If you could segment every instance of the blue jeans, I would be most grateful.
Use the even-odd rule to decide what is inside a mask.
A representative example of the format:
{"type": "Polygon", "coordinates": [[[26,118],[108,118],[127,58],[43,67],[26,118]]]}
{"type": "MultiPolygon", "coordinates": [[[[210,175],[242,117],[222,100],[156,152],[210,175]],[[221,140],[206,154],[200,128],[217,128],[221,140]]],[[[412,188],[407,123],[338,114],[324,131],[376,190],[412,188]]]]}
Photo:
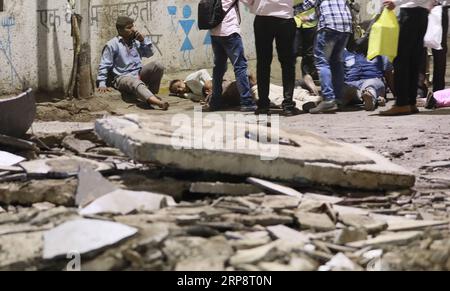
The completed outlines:
{"type": "Polygon", "coordinates": [[[344,69],[343,54],[344,50],[347,45],[350,35],[349,33],[344,33],[329,29],[323,29],[318,32],[315,47],[315,56],[317,69],[318,69],[321,82],[323,96],[325,101],[334,101],[342,98],[342,91],[344,84],[344,69]]]}
{"type": "Polygon", "coordinates": [[[361,97],[363,93],[363,91],[368,91],[373,95],[375,103],[379,102],[378,101],[378,97],[384,97],[386,93],[386,88],[384,83],[382,79],[378,78],[371,78],[373,79],[368,79],[356,81],[348,82],[345,84],[347,85],[356,89],[357,89],[357,97],[361,102],[361,97]]]}
{"type": "Polygon", "coordinates": [[[243,43],[241,37],[237,32],[227,37],[216,36],[212,36],[212,46],[214,54],[213,85],[213,94],[209,105],[213,108],[218,108],[222,107],[222,99],[221,101],[223,90],[222,85],[224,76],[227,70],[227,61],[230,59],[234,69],[238,90],[241,96],[241,106],[252,106],[256,105],[253,101],[251,91],[248,74],[248,65],[246,57],[245,58],[243,43]]]}

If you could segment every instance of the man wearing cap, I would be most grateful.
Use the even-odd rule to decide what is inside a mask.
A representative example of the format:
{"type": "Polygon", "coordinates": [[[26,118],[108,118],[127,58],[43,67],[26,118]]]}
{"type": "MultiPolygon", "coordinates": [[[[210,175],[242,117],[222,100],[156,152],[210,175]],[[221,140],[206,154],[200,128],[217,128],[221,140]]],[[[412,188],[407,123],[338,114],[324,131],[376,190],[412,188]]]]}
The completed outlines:
{"type": "Polygon", "coordinates": [[[140,100],[149,104],[150,106],[154,105],[164,110],[168,110],[169,104],[163,101],[154,94],[159,94],[160,85],[164,72],[164,68],[161,64],[154,62],[149,63],[143,66],[142,61],[142,57],[149,58],[154,55],[154,48],[150,38],[144,36],[135,28],[133,19],[125,16],[119,16],[116,25],[118,35],[109,41],[103,50],[97,79],[98,91],[103,94],[110,91],[109,87],[113,87],[123,93],[133,94],[140,100]]]}

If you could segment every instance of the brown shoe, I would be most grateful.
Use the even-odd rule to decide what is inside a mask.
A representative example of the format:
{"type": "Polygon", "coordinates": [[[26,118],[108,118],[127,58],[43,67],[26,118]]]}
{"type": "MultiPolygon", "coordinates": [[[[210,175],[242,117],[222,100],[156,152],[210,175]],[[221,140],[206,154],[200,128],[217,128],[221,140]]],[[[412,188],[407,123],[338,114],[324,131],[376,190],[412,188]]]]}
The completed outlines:
{"type": "Polygon", "coordinates": [[[376,102],[374,97],[369,91],[365,90],[362,95],[361,97],[363,101],[365,111],[374,111],[376,108],[377,103],[376,102]]]}
{"type": "Polygon", "coordinates": [[[411,112],[412,114],[416,114],[420,113],[420,111],[416,105],[411,105],[410,108],[411,108],[411,112]]]}
{"type": "Polygon", "coordinates": [[[382,116],[394,116],[405,115],[409,115],[414,113],[410,105],[402,106],[397,106],[395,104],[392,108],[386,111],[381,111],[380,114],[382,116]]]}

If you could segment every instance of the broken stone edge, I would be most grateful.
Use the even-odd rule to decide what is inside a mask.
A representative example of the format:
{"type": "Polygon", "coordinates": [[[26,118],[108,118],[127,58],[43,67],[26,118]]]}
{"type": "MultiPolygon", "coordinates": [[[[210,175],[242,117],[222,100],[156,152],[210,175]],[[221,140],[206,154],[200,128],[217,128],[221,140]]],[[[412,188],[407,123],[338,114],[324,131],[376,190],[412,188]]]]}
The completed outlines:
{"type": "Polygon", "coordinates": [[[106,143],[119,149],[131,158],[139,162],[149,162],[186,170],[210,171],[225,174],[231,174],[246,176],[254,176],[265,179],[302,182],[347,188],[353,188],[365,190],[392,190],[412,188],[415,184],[415,177],[412,173],[401,167],[394,164],[385,158],[363,147],[351,145],[356,152],[363,154],[373,159],[376,164],[368,164],[348,166],[343,166],[329,163],[305,162],[279,158],[274,167],[274,161],[264,161],[251,155],[237,155],[231,152],[184,149],[181,154],[175,157],[173,153],[174,149],[165,144],[148,143],[144,144],[133,139],[132,135],[142,130],[137,123],[123,118],[116,117],[106,119],[96,120],[95,131],[106,143]],[[210,158],[212,162],[200,164],[198,160],[206,156],[210,158]],[[224,161],[222,167],[214,166],[218,158],[224,161]],[[231,167],[237,164],[241,167],[231,167]]]}

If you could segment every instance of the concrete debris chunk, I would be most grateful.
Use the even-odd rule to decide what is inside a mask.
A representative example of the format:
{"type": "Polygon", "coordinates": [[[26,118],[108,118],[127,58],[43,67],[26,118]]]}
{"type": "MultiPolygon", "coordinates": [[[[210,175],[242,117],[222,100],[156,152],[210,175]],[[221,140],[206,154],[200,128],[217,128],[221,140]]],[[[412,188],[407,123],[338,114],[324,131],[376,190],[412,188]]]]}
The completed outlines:
{"type": "Polygon", "coordinates": [[[268,181],[256,178],[251,178],[247,179],[247,181],[252,184],[264,190],[269,192],[269,194],[281,194],[298,198],[302,199],[301,198],[303,197],[302,193],[299,192],[289,187],[284,186],[268,181]]]}
{"type": "Polygon", "coordinates": [[[291,242],[296,242],[300,243],[302,242],[307,243],[310,241],[310,237],[306,234],[302,233],[284,225],[279,225],[275,226],[272,226],[267,228],[271,235],[280,240],[283,240],[291,242]]]}
{"type": "Polygon", "coordinates": [[[118,187],[113,184],[103,177],[99,172],[95,171],[88,167],[82,167],[78,174],[78,184],[76,196],[76,204],[81,207],[86,207],[90,203],[99,198],[118,189],[118,187]]]}
{"type": "Polygon", "coordinates": [[[62,145],[66,148],[80,154],[87,152],[87,151],[96,147],[96,144],[92,143],[91,141],[78,139],[73,136],[68,136],[63,140],[62,145]]]}
{"type": "Polygon", "coordinates": [[[334,222],[330,219],[328,215],[319,213],[315,213],[297,212],[295,215],[302,229],[310,229],[318,232],[331,231],[336,229],[336,226],[334,222]]]}
{"type": "Polygon", "coordinates": [[[24,168],[28,175],[40,177],[45,176],[51,176],[57,178],[65,178],[75,176],[78,174],[80,168],[84,167],[88,167],[94,170],[101,172],[111,170],[112,166],[108,164],[99,162],[92,160],[76,157],[58,157],[60,158],[47,159],[24,162],[20,163],[20,166],[24,168]]]}
{"type": "Polygon", "coordinates": [[[119,148],[131,158],[141,163],[150,162],[185,170],[207,171],[238,176],[247,176],[278,181],[304,181],[314,184],[369,190],[390,190],[412,188],[415,184],[415,175],[368,149],[344,143],[335,142],[308,132],[299,132],[295,134],[283,131],[279,132],[280,141],[285,141],[274,145],[277,149],[276,159],[273,159],[273,151],[267,152],[256,150],[268,146],[255,139],[249,139],[248,136],[256,135],[263,130],[270,133],[270,128],[259,128],[263,125],[226,122],[222,120],[215,120],[211,117],[204,117],[222,128],[233,125],[236,129],[232,134],[228,131],[215,131],[219,136],[215,139],[234,144],[250,143],[250,146],[237,150],[230,150],[224,145],[221,150],[193,147],[194,143],[203,143],[203,137],[193,137],[192,132],[212,132],[209,123],[193,124],[185,121],[182,127],[173,126],[169,116],[135,115],[127,115],[122,117],[113,117],[97,120],[95,128],[97,134],[108,144],[119,148]],[[238,134],[242,129],[245,134],[238,134]],[[268,155],[272,155],[270,161],[268,155]]]}
{"type": "Polygon", "coordinates": [[[61,257],[65,257],[69,254],[75,252],[82,255],[97,251],[116,244],[126,239],[135,235],[138,231],[137,229],[117,223],[95,220],[80,219],[67,222],[49,231],[45,232],[44,237],[44,244],[43,259],[49,260],[61,257]]]}
{"type": "Polygon", "coordinates": [[[235,266],[245,264],[250,264],[259,262],[265,259],[270,259],[267,257],[271,254],[270,253],[274,251],[276,247],[276,243],[271,243],[266,245],[252,249],[244,250],[239,250],[234,256],[230,258],[230,264],[235,266]]]}
{"type": "Polygon", "coordinates": [[[199,182],[195,183],[192,183],[190,189],[190,193],[207,194],[221,195],[234,196],[243,196],[257,193],[259,192],[258,188],[248,184],[235,184],[218,182],[214,183],[204,183],[199,182]]]}
{"type": "Polygon", "coordinates": [[[320,267],[318,271],[363,271],[363,269],[355,263],[342,253],[340,253],[335,256],[325,265],[320,267]]]}
{"type": "Polygon", "coordinates": [[[385,221],[377,219],[367,216],[356,214],[340,214],[339,219],[344,225],[353,227],[358,228],[362,228],[366,229],[369,234],[378,233],[382,232],[388,228],[388,223],[385,221]]]}
{"type": "Polygon", "coordinates": [[[423,234],[423,232],[417,231],[411,231],[407,232],[403,232],[383,234],[374,238],[363,241],[354,242],[347,245],[353,247],[360,248],[369,247],[381,247],[389,245],[405,245],[411,242],[420,238],[423,234]]]}
{"type": "Polygon", "coordinates": [[[80,215],[85,216],[100,214],[120,214],[124,215],[129,214],[135,211],[140,212],[152,212],[168,206],[175,206],[176,203],[172,197],[165,195],[146,192],[139,192],[123,190],[120,189],[99,198],[81,210],[80,211],[80,215]]]}
{"type": "Polygon", "coordinates": [[[0,151],[0,167],[7,167],[16,165],[26,160],[25,158],[12,154],[8,152],[2,151],[0,151]]]}

